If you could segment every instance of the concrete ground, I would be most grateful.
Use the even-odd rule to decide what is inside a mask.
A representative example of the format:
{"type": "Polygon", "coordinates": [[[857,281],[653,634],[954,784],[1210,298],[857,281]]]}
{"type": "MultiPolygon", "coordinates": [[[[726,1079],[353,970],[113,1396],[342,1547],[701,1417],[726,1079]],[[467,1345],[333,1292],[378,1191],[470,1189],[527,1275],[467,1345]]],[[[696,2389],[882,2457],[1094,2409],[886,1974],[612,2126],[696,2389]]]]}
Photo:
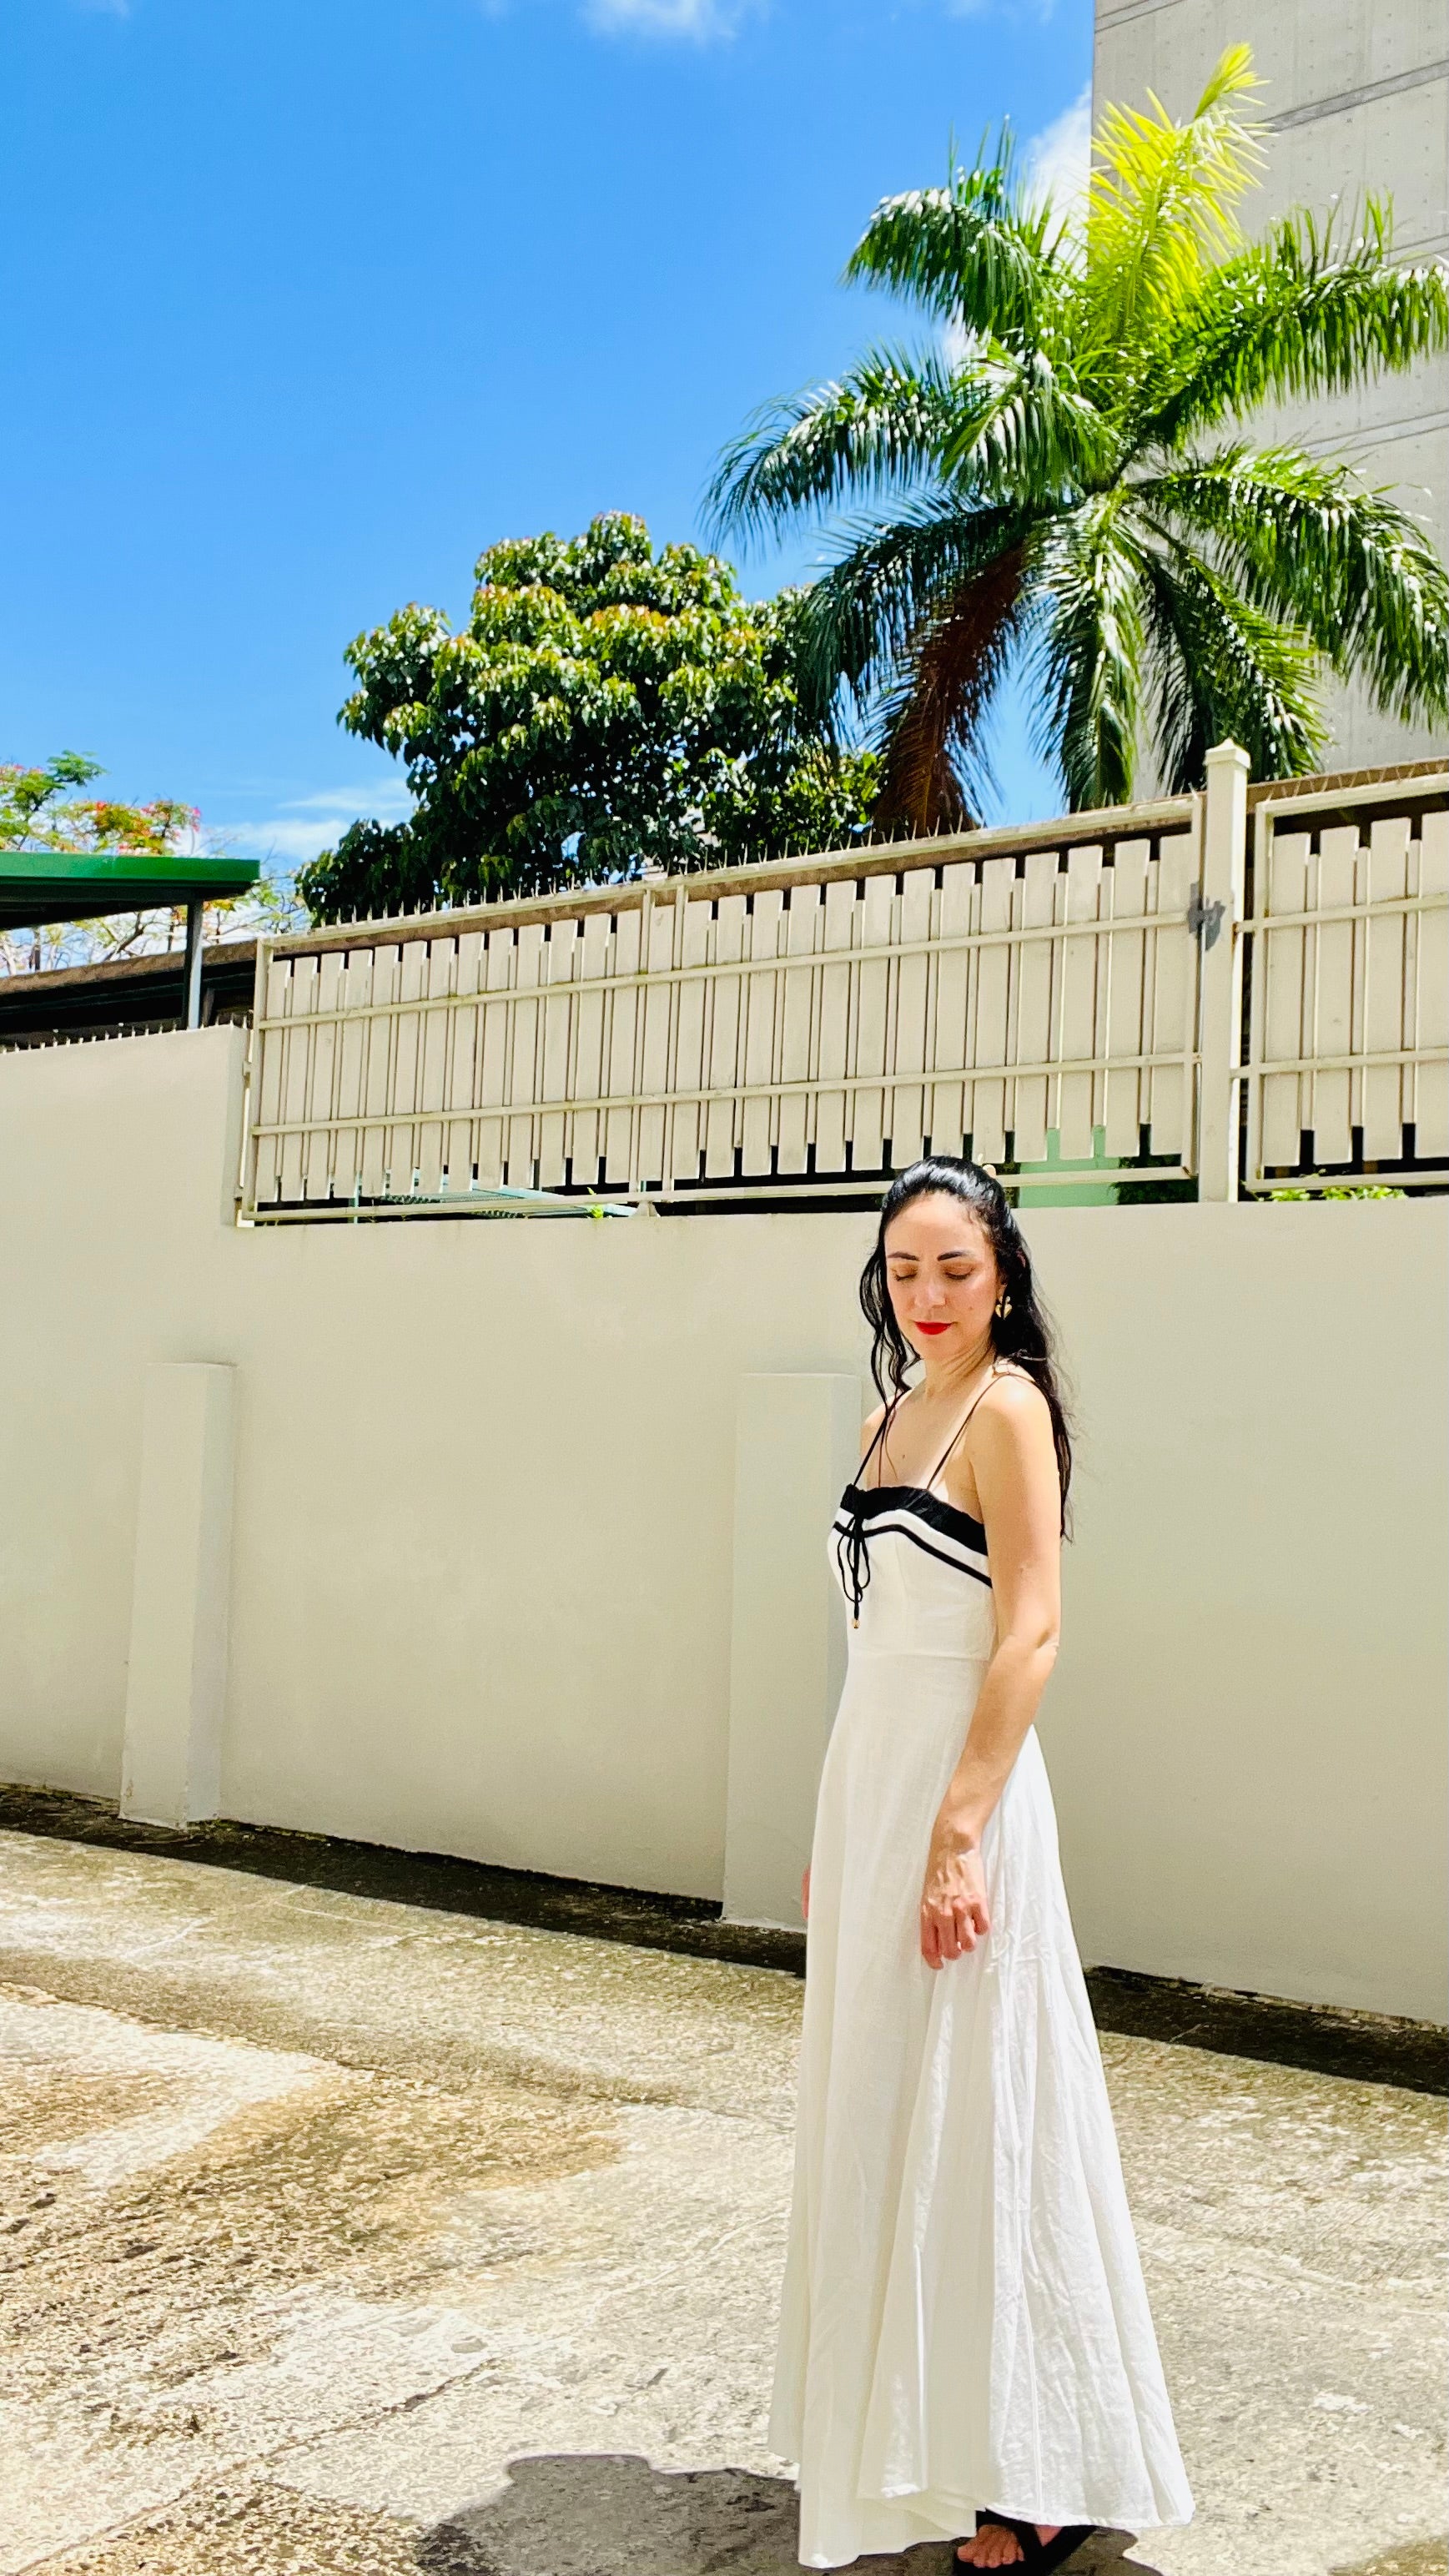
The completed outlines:
{"type": "MultiPolygon", "coordinates": [[[[799,1985],[787,1975],[21,1834],[0,1836],[0,2576],[62,2568],[77,2576],[791,2576],[793,2494],[762,2436],[787,2191],[799,1985]]],[[[1138,2229],[1200,2518],[1189,2530],[1102,2545],[1080,2565],[1126,2563],[1172,2576],[1430,2576],[1444,2568],[1438,2352],[1443,2106],[1426,2095],[1112,2035],[1103,2042],[1138,2229]]],[[[913,2576],[947,2576],[949,2552],[925,2549],[896,2564],[913,2576]]]]}

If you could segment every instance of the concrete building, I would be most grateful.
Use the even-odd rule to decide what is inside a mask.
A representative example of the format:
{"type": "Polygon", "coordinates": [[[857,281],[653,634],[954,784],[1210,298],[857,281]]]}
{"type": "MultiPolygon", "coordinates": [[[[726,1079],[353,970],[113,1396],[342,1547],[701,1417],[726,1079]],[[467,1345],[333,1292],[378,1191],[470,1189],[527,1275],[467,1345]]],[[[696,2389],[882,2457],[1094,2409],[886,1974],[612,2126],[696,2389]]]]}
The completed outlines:
{"type": "MultiPolygon", "coordinates": [[[[1300,204],[1323,214],[1336,199],[1348,213],[1369,191],[1393,195],[1397,252],[1408,263],[1449,253],[1449,8],[1444,0],[1269,0],[1268,7],[1247,8],[1241,0],[1095,0],[1094,117],[1105,101],[1139,102],[1150,87],[1176,117],[1189,112],[1213,64],[1229,44],[1250,40],[1265,91],[1260,112],[1271,128],[1262,188],[1246,202],[1244,220],[1255,231],[1300,204]]],[[[1350,396],[1256,421],[1264,436],[1292,436],[1317,453],[1351,453],[1369,482],[1386,487],[1424,522],[1442,553],[1449,541],[1449,360],[1439,360],[1350,396]]],[[[1351,693],[1334,697],[1331,765],[1353,766],[1430,756],[1443,747],[1432,735],[1402,728],[1351,693]]]]}

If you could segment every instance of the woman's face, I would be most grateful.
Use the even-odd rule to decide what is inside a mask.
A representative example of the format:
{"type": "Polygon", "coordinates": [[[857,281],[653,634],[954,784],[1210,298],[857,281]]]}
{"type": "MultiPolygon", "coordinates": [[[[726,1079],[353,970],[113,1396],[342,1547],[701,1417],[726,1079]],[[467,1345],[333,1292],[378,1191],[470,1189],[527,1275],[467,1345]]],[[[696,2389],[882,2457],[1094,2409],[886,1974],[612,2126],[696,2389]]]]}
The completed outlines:
{"type": "Polygon", "coordinates": [[[906,1340],[924,1359],[968,1359],[990,1342],[992,1313],[1002,1287],[995,1255],[980,1219],[950,1192],[931,1191],[909,1202],[890,1223],[885,1240],[887,1282],[893,1310],[906,1340]]]}

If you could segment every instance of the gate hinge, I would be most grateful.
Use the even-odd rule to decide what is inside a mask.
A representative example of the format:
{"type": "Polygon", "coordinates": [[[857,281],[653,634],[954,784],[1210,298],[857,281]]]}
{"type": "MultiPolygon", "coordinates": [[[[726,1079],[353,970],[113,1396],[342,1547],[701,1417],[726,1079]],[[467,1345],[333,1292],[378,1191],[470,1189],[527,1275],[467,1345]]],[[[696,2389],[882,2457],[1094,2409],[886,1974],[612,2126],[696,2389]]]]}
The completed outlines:
{"type": "Polygon", "coordinates": [[[1205,949],[1209,949],[1215,944],[1223,923],[1225,906],[1221,898],[1205,904],[1200,886],[1194,886],[1189,899],[1186,918],[1189,932],[1202,938],[1205,949]]]}

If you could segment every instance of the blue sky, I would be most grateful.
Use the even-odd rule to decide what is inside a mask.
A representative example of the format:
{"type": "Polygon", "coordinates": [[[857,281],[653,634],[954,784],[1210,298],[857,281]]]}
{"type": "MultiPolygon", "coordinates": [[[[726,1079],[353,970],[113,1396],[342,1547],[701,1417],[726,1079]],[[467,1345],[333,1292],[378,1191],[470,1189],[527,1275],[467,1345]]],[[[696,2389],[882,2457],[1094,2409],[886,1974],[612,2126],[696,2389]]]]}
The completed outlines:
{"type": "MultiPolygon", "coordinates": [[[[414,597],[465,615],[475,555],[489,542],[550,527],[569,534],[606,507],[640,512],[658,539],[701,538],[699,498],[714,452],[758,401],[834,369],[893,320],[876,301],[836,285],[843,259],[878,197],[943,173],[952,132],[966,149],[1004,112],[1053,164],[1080,147],[1091,52],[1091,0],[352,0],[6,0],[0,46],[9,165],[0,264],[11,364],[0,429],[4,502],[0,573],[0,758],[34,761],[71,746],[105,763],[109,793],[187,799],[236,844],[293,866],[359,812],[397,813],[404,802],[394,765],[337,730],[347,639],[414,597]]],[[[1023,816],[1056,809],[1015,710],[998,749],[1005,812],[1023,816]]],[[[802,568],[798,557],[746,560],[752,591],[802,568]]]]}

